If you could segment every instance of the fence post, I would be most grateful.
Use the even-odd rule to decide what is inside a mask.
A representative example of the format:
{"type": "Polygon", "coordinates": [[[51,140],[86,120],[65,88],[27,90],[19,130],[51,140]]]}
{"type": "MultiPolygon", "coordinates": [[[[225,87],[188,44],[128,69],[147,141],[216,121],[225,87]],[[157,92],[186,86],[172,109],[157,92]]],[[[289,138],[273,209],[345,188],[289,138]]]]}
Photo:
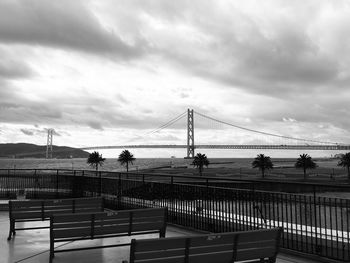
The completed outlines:
{"type": "Polygon", "coordinates": [[[59,170],[57,168],[56,175],[56,198],[60,197],[59,196],[58,190],[59,186],[59,179],[58,178],[59,174],[59,170]]]}
{"type": "Polygon", "coordinates": [[[118,176],[118,186],[117,193],[118,203],[118,207],[116,207],[120,209],[121,207],[121,202],[122,188],[121,173],[119,173],[118,176]]]}
{"type": "Polygon", "coordinates": [[[9,198],[10,193],[9,188],[10,173],[10,169],[8,169],[7,172],[6,185],[6,189],[7,197],[9,198]]]}
{"type": "Polygon", "coordinates": [[[99,196],[101,196],[102,192],[102,174],[100,170],[99,172],[99,196]]]}
{"type": "Polygon", "coordinates": [[[317,226],[317,213],[316,196],[316,187],[317,186],[313,185],[313,194],[314,210],[314,221],[315,227],[314,225],[315,233],[315,250],[311,252],[315,253],[313,254],[319,254],[317,253],[318,248],[317,250],[318,245],[317,226]]]}
{"type": "Polygon", "coordinates": [[[174,215],[176,214],[174,207],[175,209],[175,200],[174,195],[175,197],[174,191],[175,193],[174,186],[174,178],[175,177],[171,176],[171,180],[170,193],[170,209],[168,209],[168,216],[171,215],[171,220],[174,221],[174,215]]]}

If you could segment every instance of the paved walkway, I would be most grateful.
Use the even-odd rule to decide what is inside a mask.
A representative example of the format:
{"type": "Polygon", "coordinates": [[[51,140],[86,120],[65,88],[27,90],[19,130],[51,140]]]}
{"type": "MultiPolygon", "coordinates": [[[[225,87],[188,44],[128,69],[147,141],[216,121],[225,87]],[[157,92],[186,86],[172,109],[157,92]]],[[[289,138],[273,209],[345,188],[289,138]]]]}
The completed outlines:
{"type": "MultiPolygon", "coordinates": [[[[49,229],[18,231],[16,235],[11,241],[7,241],[8,231],[9,227],[8,212],[4,211],[0,211],[0,263],[47,263],[49,260],[49,229]]],[[[53,263],[122,263],[123,260],[128,260],[129,256],[129,246],[110,248],[91,250],[68,252],[56,254],[53,263]]],[[[114,244],[129,241],[131,237],[107,238],[106,239],[70,242],[59,244],[67,248],[73,248],[77,246],[77,243],[85,242],[89,246],[94,245],[99,246],[103,244],[114,244]]],[[[198,232],[172,225],[168,225],[166,237],[177,236],[181,236],[194,234],[198,234],[198,232]]],[[[319,261],[313,261],[280,253],[277,262],[280,263],[316,263],[319,261]]],[[[21,223],[17,226],[24,225],[48,225],[48,221],[42,222],[21,223]]],[[[137,236],[137,238],[157,237],[157,234],[150,234],[137,236]]]]}

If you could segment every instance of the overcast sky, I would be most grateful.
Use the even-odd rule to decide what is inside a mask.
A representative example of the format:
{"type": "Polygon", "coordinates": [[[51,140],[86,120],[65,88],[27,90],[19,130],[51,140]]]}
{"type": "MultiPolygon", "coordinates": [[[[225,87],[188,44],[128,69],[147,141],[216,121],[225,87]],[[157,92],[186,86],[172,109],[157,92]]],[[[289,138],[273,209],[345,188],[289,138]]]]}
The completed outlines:
{"type": "MultiPolygon", "coordinates": [[[[185,121],[167,131],[145,135],[190,108],[220,120],[245,127],[283,135],[343,143],[350,143],[350,2],[339,0],[269,1],[173,0],[62,0],[58,1],[34,0],[0,0],[0,143],[28,142],[42,145],[46,144],[47,127],[55,129],[54,144],[79,147],[96,145],[145,144],[151,143],[186,144],[185,121]]],[[[197,139],[201,143],[235,143],[235,137],[226,130],[220,135],[220,127],[210,126],[206,132],[198,130],[202,137],[197,139]]]]}

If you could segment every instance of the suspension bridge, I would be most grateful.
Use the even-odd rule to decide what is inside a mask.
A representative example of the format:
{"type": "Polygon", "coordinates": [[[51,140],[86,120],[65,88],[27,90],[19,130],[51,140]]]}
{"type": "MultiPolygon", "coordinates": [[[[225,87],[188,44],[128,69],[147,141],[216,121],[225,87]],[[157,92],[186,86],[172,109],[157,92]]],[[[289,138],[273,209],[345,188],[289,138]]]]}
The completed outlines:
{"type": "MultiPolygon", "coordinates": [[[[169,149],[180,148],[187,149],[187,158],[193,158],[195,154],[195,149],[268,149],[291,150],[340,150],[338,151],[350,150],[350,145],[339,143],[322,141],[310,139],[297,138],[289,136],[280,135],[276,134],[247,128],[220,120],[195,111],[192,109],[188,109],[187,111],[147,134],[151,134],[159,132],[173,125],[182,119],[187,118],[187,144],[142,144],[138,145],[134,144],[126,145],[104,146],[99,146],[83,147],[79,149],[86,150],[111,149],[145,148],[150,148],[154,149],[165,148],[169,149]],[[261,143],[224,144],[195,144],[195,116],[204,119],[229,127],[233,128],[239,131],[256,136],[263,136],[265,139],[265,143],[261,143]],[[276,143],[276,140],[270,140],[273,139],[277,139],[278,143],[276,143]]],[[[50,147],[48,143],[48,152],[48,156],[50,147]]],[[[52,141],[52,139],[48,138],[48,142],[52,141]]]]}

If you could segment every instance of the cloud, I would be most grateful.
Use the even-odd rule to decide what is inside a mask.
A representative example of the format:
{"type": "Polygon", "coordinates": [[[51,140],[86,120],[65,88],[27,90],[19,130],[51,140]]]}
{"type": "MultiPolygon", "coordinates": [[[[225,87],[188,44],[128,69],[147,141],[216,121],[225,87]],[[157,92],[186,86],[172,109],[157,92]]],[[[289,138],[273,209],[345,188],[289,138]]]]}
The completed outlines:
{"type": "MultiPolygon", "coordinates": [[[[118,14],[114,22],[123,28],[134,28],[136,32],[144,32],[151,47],[150,53],[161,58],[164,62],[171,63],[179,70],[221,83],[229,87],[240,88],[255,94],[267,94],[278,97],[294,94],[301,91],[311,94],[320,87],[342,81],[350,84],[350,79],[341,75],[347,68],[340,64],[338,57],[332,54],[332,50],[322,40],[323,36],[331,36],[337,39],[345,33],[341,31],[337,33],[323,30],[323,24],[327,17],[317,15],[331,8],[335,9],[338,15],[343,18],[350,17],[350,11],[340,6],[334,6],[330,7],[328,2],[310,1],[306,5],[274,1],[267,1],[259,5],[260,9],[252,8],[255,2],[237,3],[210,1],[178,1],[171,3],[164,1],[126,1],[124,9],[110,8],[113,12],[118,14]],[[312,16],[304,10],[319,12],[312,16]],[[120,22],[122,18],[127,20],[120,22]]],[[[344,21],[338,18],[335,28],[343,27],[344,21]]]]}
{"type": "Polygon", "coordinates": [[[34,134],[34,132],[30,130],[26,129],[20,129],[20,131],[24,134],[29,136],[33,136],[34,134]]]}
{"type": "Polygon", "coordinates": [[[125,104],[129,103],[129,102],[125,97],[120,94],[117,94],[116,97],[117,100],[122,103],[125,104]]]}
{"type": "Polygon", "coordinates": [[[284,117],[282,118],[283,122],[296,122],[296,120],[292,118],[286,118],[284,117]]]}
{"type": "Polygon", "coordinates": [[[92,129],[100,130],[102,131],[103,129],[102,124],[100,122],[96,121],[88,121],[87,123],[89,127],[94,128],[92,129]]]}
{"type": "Polygon", "coordinates": [[[190,97],[189,96],[189,94],[183,92],[179,94],[181,95],[180,96],[182,99],[190,97]]]}
{"type": "Polygon", "coordinates": [[[55,105],[50,102],[34,101],[21,96],[16,89],[12,90],[6,89],[0,91],[0,109],[1,107],[0,116],[0,121],[10,123],[23,123],[30,124],[34,122],[39,123],[47,123],[63,122],[62,118],[63,114],[60,105],[55,105]]]}
{"type": "MultiPolygon", "coordinates": [[[[39,126],[35,125],[33,126],[36,128],[21,128],[20,131],[24,134],[29,136],[40,135],[46,135],[48,132],[48,128],[39,128],[39,126]]],[[[52,134],[56,136],[61,136],[61,134],[54,129],[52,134]]]]}
{"type": "Polygon", "coordinates": [[[2,55],[2,59],[0,62],[0,78],[6,79],[10,79],[23,78],[28,77],[32,75],[32,70],[22,62],[20,62],[12,60],[6,60],[2,55]]]}
{"type": "MultiPolygon", "coordinates": [[[[349,130],[350,107],[348,102],[350,78],[350,57],[343,54],[350,53],[350,11],[349,4],[340,0],[337,4],[326,1],[308,1],[303,4],[283,1],[208,1],[195,0],[161,1],[157,0],[145,1],[134,0],[106,1],[43,1],[36,0],[22,1],[0,1],[0,122],[15,124],[38,124],[35,130],[25,128],[25,132],[48,133],[43,127],[53,127],[63,135],[68,129],[83,129],[95,134],[110,129],[134,129],[143,133],[156,128],[178,115],[189,107],[205,114],[261,130],[295,132],[281,127],[301,127],[306,124],[332,129],[349,130]]],[[[170,127],[176,130],[186,127],[185,118],[170,127]]],[[[208,129],[207,125],[196,118],[196,125],[208,129]]],[[[17,133],[24,133],[17,128],[17,133]]]]}
{"type": "Polygon", "coordinates": [[[23,79],[28,78],[34,75],[34,72],[25,60],[18,55],[13,49],[3,47],[2,48],[0,44],[0,58],[1,56],[0,65],[0,82],[4,83],[13,80],[23,79]]]}
{"type": "Polygon", "coordinates": [[[32,1],[1,1],[0,6],[0,42],[5,43],[46,46],[56,48],[76,50],[92,53],[103,54],[114,54],[122,58],[130,58],[135,56],[139,56],[142,52],[142,48],[136,47],[138,43],[129,44],[115,33],[107,30],[102,25],[96,17],[89,9],[88,4],[84,1],[72,1],[66,0],[58,2],[52,1],[30,0],[32,1]]]}
{"type": "Polygon", "coordinates": [[[54,128],[53,131],[53,135],[57,136],[61,136],[60,132],[59,134],[54,128]]]}

